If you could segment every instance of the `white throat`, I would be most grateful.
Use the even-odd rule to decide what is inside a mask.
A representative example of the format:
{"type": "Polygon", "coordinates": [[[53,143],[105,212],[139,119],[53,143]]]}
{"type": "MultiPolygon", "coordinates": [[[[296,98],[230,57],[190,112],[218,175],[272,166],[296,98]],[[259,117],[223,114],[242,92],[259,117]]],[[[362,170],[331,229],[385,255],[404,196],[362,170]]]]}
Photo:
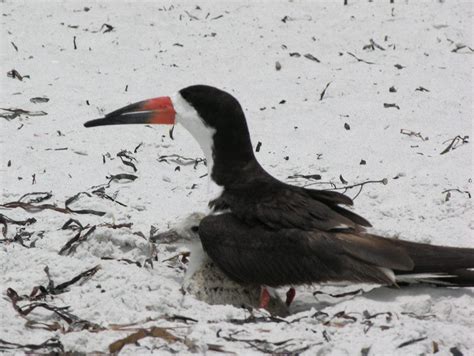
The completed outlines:
{"type": "Polygon", "coordinates": [[[213,157],[213,137],[216,131],[216,130],[206,125],[204,121],[197,111],[179,93],[174,94],[171,98],[176,114],[176,121],[180,123],[194,138],[200,146],[205,156],[208,170],[208,196],[210,201],[220,196],[224,188],[218,185],[213,181],[211,176],[214,162],[213,157]]]}

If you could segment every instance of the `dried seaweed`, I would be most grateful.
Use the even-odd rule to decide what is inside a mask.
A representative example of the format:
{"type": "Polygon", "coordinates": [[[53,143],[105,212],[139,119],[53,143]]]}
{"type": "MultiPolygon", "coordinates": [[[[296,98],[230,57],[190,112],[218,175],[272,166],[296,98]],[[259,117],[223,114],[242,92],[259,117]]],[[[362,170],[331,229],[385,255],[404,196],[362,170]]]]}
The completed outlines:
{"type": "MultiPolygon", "coordinates": [[[[23,228],[18,228],[16,234],[10,239],[6,239],[0,240],[0,242],[11,242],[18,243],[24,247],[27,248],[35,247],[34,246],[35,241],[31,242],[30,245],[26,245],[25,241],[28,241],[34,234],[34,232],[28,231],[27,231],[23,228]]],[[[38,233],[42,235],[43,232],[38,233]]]]}
{"type": "Polygon", "coordinates": [[[188,322],[192,322],[197,323],[198,321],[198,320],[188,317],[180,315],[172,315],[167,317],[166,316],[166,320],[171,321],[182,321],[187,324],[188,322]]]}
{"type": "MultiPolygon", "coordinates": [[[[77,234],[72,238],[60,249],[59,254],[62,255],[68,255],[75,251],[75,250],[79,244],[86,240],[89,235],[94,232],[97,227],[105,227],[114,229],[125,228],[131,228],[133,224],[131,223],[116,224],[104,223],[96,225],[89,227],[89,225],[84,226],[78,221],[73,219],[69,219],[62,227],[61,229],[79,230],[77,234]],[[84,234],[82,233],[87,229],[88,229],[84,234]]],[[[132,261],[132,263],[138,263],[132,261]]],[[[108,259],[107,257],[103,259],[108,259]]]]}
{"type": "Polygon", "coordinates": [[[88,193],[84,192],[80,192],[67,199],[65,203],[66,210],[69,212],[77,214],[90,214],[95,215],[102,216],[106,214],[105,212],[97,211],[90,209],[85,209],[75,210],[70,208],[69,205],[78,200],[81,195],[85,195],[89,197],[91,197],[92,196],[88,193]]]}
{"type": "Polygon", "coordinates": [[[49,101],[50,99],[46,97],[32,97],[34,98],[30,98],[30,102],[37,104],[40,103],[45,103],[49,101]]]}
{"type": "Polygon", "coordinates": [[[104,23],[101,27],[99,31],[102,31],[102,29],[104,29],[103,32],[101,33],[105,33],[113,31],[114,27],[115,26],[109,25],[111,24],[104,23]]]}
{"type": "Polygon", "coordinates": [[[458,192],[462,194],[466,194],[470,200],[471,198],[471,193],[468,191],[464,191],[457,188],[452,188],[454,189],[449,189],[442,191],[442,194],[447,194],[445,200],[447,201],[451,197],[451,193],[450,192],[454,191],[458,192]]]}
{"type": "MultiPolygon", "coordinates": [[[[352,322],[356,322],[357,320],[358,319],[354,317],[349,315],[349,314],[344,311],[340,311],[340,312],[335,313],[331,319],[329,320],[337,319],[335,318],[340,318],[344,319],[349,320],[352,322]]],[[[329,321],[325,323],[325,324],[329,323],[329,321]]]]}
{"type": "Polygon", "coordinates": [[[282,318],[275,316],[269,315],[271,316],[256,316],[252,313],[250,316],[244,319],[231,319],[227,321],[229,322],[236,325],[242,325],[252,323],[283,323],[290,324],[290,322],[282,318]]]}
{"type": "Polygon", "coordinates": [[[27,320],[25,324],[25,327],[32,329],[41,329],[51,331],[57,331],[64,332],[64,327],[58,322],[46,323],[33,320],[27,320]]]}
{"type": "Polygon", "coordinates": [[[458,44],[460,43],[456,44],[455,43],[455,47],[452,51],[451,49],[451,52],[456,53],[461,50],[467,48],[470,52],[474,52],[474,49],[470,47],[463,44],[458,44]]]}
{"type": "Polygon", "coordinates": [[[11,292],[11,299],[15,300],[16,302],[21,301],[36,301],[45,299],[46,296],[51,296],[61,294],[67,291],[67,289],[69,286],[82,280],[86,280],[93,276],[101,267],[98,265],[81,273],[77,275],[71,279],[65,282],[61,283],[56,286],[50,275],[48,266],[46,266],[44,270],[47,276],[48,280],[48,284],[46,287],[41,285],[33,287],[33,288],[29,295],[24,295],[20,296],[12,288],[11,292]]]}
{"type": "Polygon", "coordinates": [[[127,228],[131,228],[133,225],[133,223],[125,223],[117,224],[103,223],[96,226],[111,228],[112,229],[127,228]]]}
{"type": "Polygon", "coordinates": [[[400,108],[397,104],[393,103],[385,103],[383,104],[384,108],[398,108],[396,109],[400,110],[400,108]]]}
{"type": "Polygon", "coordinates": [[[83,330],[100,331],[105,329],[96,324],[80,318],[70,312],[68,306],[60,307],[49,304],[45,302],[36,302],[44,299],[48,295],[56,295],[66,292],[69,286],[82,280],[87,279],[94,275],[100,268],[100,266],[96,266],[83,272],[69,280],[56,286],[50,276],[48,267],[44,268],[47,275],[49,282],[47,286],[35,286],[32,290],[29,295],[19,295],[13,288],[8,288],[6,293],[11,302],[13,307],[21,316],[27,320],[26,327],[39,329],[45,329],[51,331],[69,332],[83,330]],[[60,323],[54,322],[50,324],[34,320],[29,319],[28,315],[37,308],[45,309],[50,311],[68,324],[69,328],[65,329],[60,323]],[[23,301],[33,302],[20,307],[18,303],[23,301]]]}
{"type": "Polygon", "coordinates": [[[40,203],[51,198],[53,193],[49,192],[30,192],[32,193],[27,193],[22,196],[18,201],[29,203],[40,203]]]}
{"type": "Polygon", "coordinates": [[[0,339],[0,351],[22,350],[26,352],[31,351],[38,351],[40,350],[45,351],[49,351],[50,354],[64,353],[64,347],[60,340],[56,338],[51,338],[40,344],[22,344],[10,342],[0,339]]]}
{"type": "Polygon", "coordinates": [[[128,206],[124,204],[114,198],[110,196],[105,193],[105,187],[102,187],[93,191],[92,190],[92,194],[99,196],[101,198],[109,200],[114,202],[124,207],[126,207],[128,206]]]}
{"type": "Polygon", "coordinates": [[[100,258],[102,259],[100,260],[112,260],[121,262],[125,262],[128,264],[133,264],[141,268],[142,266],[142,264],[140,262],[131,260],[127,258],[116,258],[105,256],[100,258]]]}
{"type": "MultiPolygon", "coordinates": [[[[6,237],[8,230],[8,224],[21,225],[21,226],[30,225],[38,221],[34,218],[30,218],[25,220],[15,220],[6,216],[2,214],[0,214],[0,224],[4,225],[3,226],[2,229],[2,233],[4,237],[6,237]]],[[[1,239],[0,242],[2,241],[1,239]]]]}
{"type": "Polygon", "coordinates": [[[143,142],[139,143],[134,149],[134,153],[137,153],[139,148],[143,145],[143,142]]]}
{"type": "Polygon", "coordinates": [[[309,53],[305,54],[304,53],[304,57],[310,60],[314,61],[318,63],[320,63],[320,60],[311,54],[309,53]]]}
{"type": "Polygon", "coordinates": [[[193,164],[193,167],[195,170],[199,163],[204,163],[206,166],[206,160],[203,158],[197,157],[199,158],[191,158],[185,157],[177,154],[174,154],[170,155],[163,155],[158,157],[158,162],[164,162],[168,163],[168,161],[171,162],[175,163],[179,165],[185,166],[193,164]]]}
{"type": "Polygon", "coordinates": [[[184,10],[184,12],[188,15],[191,20],[199,20],[199,18],[189,13],[188,11],[184,10]]]}
{"type": "Polygon", "coordinates": [[[91,227],[83,234],[81,233],[85,230],[81,230],[71,239],[60,249],[59,254],[62,255],[68,255],[76,251],[77,246],[87,239],[87,237],[95,231],[96,227],[95,225],[91,227]]]}
{"type": "Polygon", "coordinates": [[[137,168],[136,167],[132,162],[137,160],[132,156],[131,152],[124,150],[123,150],[118,153],[117,152],[117,157],[119,157],[121,159],[122,163],[130,167],[135,171],[133,172],[137,172],[137,168]]]}
{"type": "Polygon", "coordinates": [[[302,352],[308,349],[312,346],[322,344],[319,342],[312,345],[305,345],[298,348],[302,342],[293,339],[289,339],[275,342],[271,342],[267,340],[254,338],[256,339],[237,338],[233,336],[243,331],[236,331],[227,335],[222,335],[222,329],[219,329],[216,334],[217,337],[232,342],[242,342],[257,350],[265,353],[278,354],[297,354],[302,352]]]}
{"type": "Polygon", "coordinates": [[[14,309],[23,317],[27,317],[34,309],[40,308],[52,311],[57,316],[69,325],[69,329],[64,332],[85,330],[96,331],[104,329],[98,325],[82,319],[71,313],[68,306],[63,307],[59,307],[43,302],[36,302],[30,303],[22,307],[20,307],[17,303],[23,300],[28,300],[29,296],[19,296],[17,292],[11,288],[7,288],[7,296],[10,300],[14,309]]]}
{"type": "Polygon", "coordinates": [[[69,205],[74,202],[82,195],[92,196],[89,193],[81,192],[66,200],[64,209],[53,204],[35,204],[44,201],[52,197],[51,193],[39,192],[35,192],[33,193],[28,193],[24,195],[17,201],[1,204],[0,207],[7,208],[21,208],[26,211],[31,213],[35,213],[44,210],[52,210],[63,213],[67,214],[71,213],[82,214],[91,214],[101,216],[105,215],[105,212],[102,212],[89,209],[75,210],[70,208],[69,205]],[[30,197],[38,195],[38,197],[32,198],[30,197]]]}
{"type": "Polygon", "coordinates": [[[447,147],[439,154],[441,155],[447,153],[452,150],[453,150],[462,145],[469,143],[469,137],[468,135],[462,136],[458,135],[452,139],[448,140],[443,142],[443,144],[449,141],[451,141],[447,147]]]}
{"type": "Polygon", "coordinates": [[[66,292],[69,286],[76,283],[80,281],[88,280],[99,271],[101,267],[100,265],[97,265],[75,276],[69,280],[65,282],[55,285],[54,281],[51,278],[49,274],[49,268],[46,266],[44,270],[48,277],[49,282],[46,288],[47,293],[53,295],[60,294],[66,292]]]}
{"type": "Polygon", "coordinates": [[[30,78],[30,76],[28,75],[24,75],[22,76],[17,70],[13,69],[8,72],[7,71],[7,76],[13,79],[17,79],[21,81],[24,79],[22,78],[30,78]]]}
{"type": "Polygon", "coordinates": [[[355,58],[358,62],[362,62],[370,65],[372,64],[376,64],[374,62],[370,62],[357,57],[357,56],[350,52],[346,52],[346,53],[355,58]]]}
{"type": "Polygon", "coordinates": [[[135,344],[140,340],[147,337],[153,337],[162,339],[168,342],[172,342],[181,341],[180,339],[169,332],[165,328],[157,327],[152,327],[148,329],[140,329],[124,338],[118,340],[114,342],[109,345],[109,353],[118,353],[125,346],[129,344],[135,344]]]}
{"type": "Polygon", "coordinates": [[[384,48],[378,44],[372,39],[369,40],[370,43],[368,45],[364,45],[363,48],[363,50],[372,50],[372,51],[376,49],[376,48],[380,50],[385,51],[385,48],[384,48]]]}
{"type": "Polygon", "coordinates": [[[411,345],[420,341],[426,340],[428,338],[426,337],[419,337],[421,338],[417,338],[406,341],[397,346],[397,348],[402,348],[411,345]]]}
{"type": "Polygon", "coordinates": [[[15,202],[9,202],[4,204],[0,204],[0,207],[5,208],[21,208],[26,211],[31,213],[35,213],[44,210],[52,210],[63,213],[69,213],[71,212],[67,209],[58,207],[58,206],[51,204],[45,204],[35,205],[31,203],[22,202],[18,201],[13,201],[15,202]]]}
{"type": "Polygon", "coordinates": [[[10,120],[14,119],[23,115],[28,116],[42,116],[47,115],[47,113],[43,111],[30,111],[18,108],[0,108],[0,110],[3,110],[9,113],[0,113],[0,117],[2,117],[8,120],[10,120]]]}
{"type": "Polygon", "coordinates": [[[175,125],[174,125],[170,128],[169,132],[169,136],[171,140],[174,140],[174,133],[175,125]]]}
{"type": "Polygon", "coordinates": [[[105,177],[110,180],[109,181],[108,183],[109,185],[112,181],[119,182],[122,180],[126,180],[133,181],[137,179],[139,177],[131,174],[121,173],[123,174],[112,175],[105,177]]]}
{"type": "Polygon", "coordinates": [[[323,90],[320,95],[320,101],[322,101],[326,92],[328,88],[331,83],[332,82],[328,82],[323,90]]]}
{"type": "Polygon", "coordinates": [[[413,137],[417,137],[421,139],[422,141],[426,141],[429,140],[429,137],[423,137],[421,133],[422,132],[415,132],[410,130],[402,129],[400,131],[401,134],[413,137]]]}
{"type": "Polygon", "coordinates": [[[392,320],[393,314],[392,312],[381,312],[373,314],[371,314],[366,310],[362,312],[365,319],[372,319],[377,317],[381,315],[385,315],[386,317],[386,321],[389,322],[392,320]]]}
{"type": "Polygon", "coordinates": [[[72,230],[81,230],[85,228],[83,226],[78,220],[70,218],[72,219],[68,219],[65,224],[60,228],[63,230],[69,229],[72,230]]]}
{"type": "Polygon", "coordinates": [[[429,92],[431,91],[421,86],[419,86],[419,87],[415,89],[415,91],[428,92],[429,92]]]}

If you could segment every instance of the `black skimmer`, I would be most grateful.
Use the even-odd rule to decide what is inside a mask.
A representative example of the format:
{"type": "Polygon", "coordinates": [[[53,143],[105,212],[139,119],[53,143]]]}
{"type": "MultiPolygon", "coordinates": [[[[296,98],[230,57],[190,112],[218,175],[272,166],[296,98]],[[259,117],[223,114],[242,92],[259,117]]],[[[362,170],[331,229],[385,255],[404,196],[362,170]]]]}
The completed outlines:
{"type": "MultiPolygon", "coordinates": [[[[354,204],[348,196],[332,191],[306,189],[281,182],[266,172],[255,158],[245,116],[240,104],[232,95],[211,86],[195,85],[183,89],[172,96],[155,98],[128,105],[101,118],[84,123],[86,127],[122,124],[182,124],[198,142],[206,157],[209,176],[209,213],[199,224],[199,237],[204,250],[212,261],[229,277],[240,284],[262,286],[261,306],[265,307],[269,299],[268,287],[290,286],[323,282],[357,282],[396,285],[398,280],[419,279],[446,286],[474,286],[474,249],[439,246],[394,239],[373,235],[365,230],[370,224],[366,219],[343,207],[354,204]]],[[[287,301],[291,302],[295,291],[290,288],[287,301]]]]}

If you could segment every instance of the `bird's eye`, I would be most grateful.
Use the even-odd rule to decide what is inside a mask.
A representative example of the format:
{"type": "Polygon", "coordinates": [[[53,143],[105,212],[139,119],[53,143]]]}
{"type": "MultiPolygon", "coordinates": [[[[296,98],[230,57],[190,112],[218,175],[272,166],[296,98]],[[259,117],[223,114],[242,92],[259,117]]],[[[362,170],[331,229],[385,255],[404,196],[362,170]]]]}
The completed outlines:
{"type": "Polygon", "coordinates": [[[191,229],[192,232],[198,232],[199,229],[198,226],[192,226],[191,229]]]}

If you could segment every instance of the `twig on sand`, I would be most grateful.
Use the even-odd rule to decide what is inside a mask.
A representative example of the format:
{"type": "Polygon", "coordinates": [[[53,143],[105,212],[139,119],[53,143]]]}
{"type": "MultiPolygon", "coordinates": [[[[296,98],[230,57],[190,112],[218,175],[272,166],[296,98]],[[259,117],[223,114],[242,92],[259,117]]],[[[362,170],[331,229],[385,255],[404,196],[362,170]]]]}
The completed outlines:
{"type": "MultiPolygon", "coordinates": [[[[340,187],[339,187],[335,184],[332,182],[318,182],[308,183],[302,187],[306,187],[314,185],[329,184],[333,187],[332,188],[324,189],[325,190],[343,190],[342,194],[344,194],[349,190],[354,188],[359,187],[359,190],[356,195],[352,198],[353,200],[357,198],[360,193],[361,193],[364,186],[368,184],[381,184],[385,185],[388,184],[388,178],[384,178],[380,180],[369,180],[364,182],[351,185],[347,185],[340,187]]],[[[297,178],[301,177],[302,178],[308,179],[312,176],[295,175],[288,178],[297,178]]],[[[340,181],[344,184],[347,184],[347,182],[342,182],[342,180],[340,181]]]]}
{"type": "Polygon", "coordinates": [[[443,144],[444,144],[450,141],[451,141],[447,147],[439,154],[441,155],[447,153],[452,150],[453,150],[462,145],[465,144],[469,143],[469,135],[463,136],[458,135],[452,139],[443,142],[443,144]]]}
{"type": "Polygon", "coordinates": [[[323,90],[320,95],[320,101],[322,101],[326,92],[328,88],[331,83],[332,82],[328,82],[323,90]]]}
{"type": "Polygon", "coordinates": [[[421,132],[416,132],[409,130],[405,129],[401,129],[400,132],[401,134],[409,136],[416,137],[420,138],[422,141],[426,141],[429,140],[429,137],[423,137],[421,134],[421,132]]]}
{"type": "Polygon", "coordinates": [[[355,58],[358,62],[362,62],[370,65],[372,64],[376,64],[374,62],[370,62],[363,59],[357,57],[357,56],[350,52],[346,52],[346,53],[355,58]]]}
{"type": "Polygon", "coordinates": [[[343,193],[344,194],[346,193],[348,189],[354,188],[356,187],[360,187],[359,192],[351,199],[355,199],[361,192],[363,188],[366,184],[375,184],[380,183],[387,186],[388,182],[387,178],[384,178],[380,180],[371,180],[364,182],[351,185],[343,187],[334,188],[328,189],[331,190],[344,190],[343,193]]]}
{"type": "Polygon", "coordinates": [[[427,339],[427,337],[419,337],[421,338],[417,338],[406,341],[397,346],[397,348],[402,348],[406,346],[412,345],[413,344],[427,339]]]}
{"type": "Polygon", "coordinates": [[[466,194],[467,195],[469,199],[471,199],[471,195],[469,191],[463,191],[457,188],[452,188],[454,189],[449,189],[442,191],[442,194],[446,194],[445,199],[445,201],[449,201],[449,200],[451,197],[451,192],[454,191],[458,192],[462,194],[466,194]]]}

